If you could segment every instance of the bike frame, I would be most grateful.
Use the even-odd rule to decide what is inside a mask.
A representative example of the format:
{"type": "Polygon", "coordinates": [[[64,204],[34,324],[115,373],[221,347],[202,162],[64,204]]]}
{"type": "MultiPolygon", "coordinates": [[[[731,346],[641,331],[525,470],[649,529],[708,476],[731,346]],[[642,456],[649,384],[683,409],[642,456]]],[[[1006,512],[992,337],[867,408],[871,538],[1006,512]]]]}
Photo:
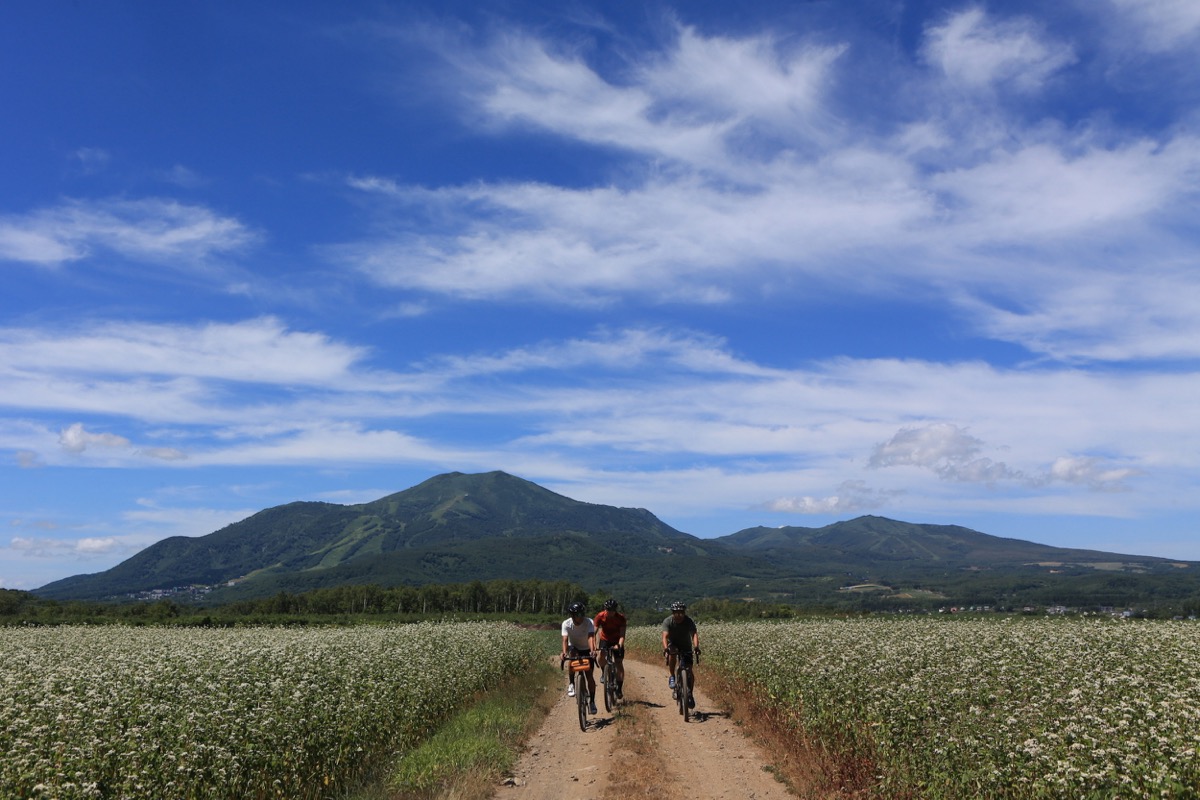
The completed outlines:
{"type": "Polygon", "coordinates": [[[603,651],[604,663],[602,674],[604,685],[604,699],[606,711],[612,711],[618,704],[616,693],[616,660],[613,654],[617,650],[616,646],[607,648],[603,651]]]}
{"type": "Polygon", "coordinates": [[[691,681],[692,663],[695,657],[694,653],[686,654],[681,652],[676,654],[675,681],[676,686],[674,694],[678,702],[679,711],[686,723],[690,720],[690,710],[688,702],[692,694],[691,681]]]}
{"type": "Polygon", "coordinates": [[[592,666],[592,659],[587,655],[573,655],[569,660],[570,667],[576,694],[579,720],[581,731],[587,731],[587,717],[589,709],[590,695],[588,691],[587,672],[592,666]]]}

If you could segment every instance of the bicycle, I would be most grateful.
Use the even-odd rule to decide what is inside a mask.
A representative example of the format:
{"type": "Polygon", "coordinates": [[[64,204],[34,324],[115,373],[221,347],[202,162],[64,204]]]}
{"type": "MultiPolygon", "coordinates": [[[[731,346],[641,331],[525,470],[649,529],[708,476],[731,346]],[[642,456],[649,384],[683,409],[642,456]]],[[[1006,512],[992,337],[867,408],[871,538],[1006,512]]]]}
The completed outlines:
{"type": "MultiPolygon", "coordinates": [[[[574,653],[570,656],[569,661],[578,709],[579,722],[581,731],[587,731],[587,717],[591,700],[587,685],[587,673],[591,666],[591,656],[574,653]]],[[[560,661],[560,668],[569,660],[563,657],[560,661]]]]}
{"type": "Polygon", "coordinates": [[[677,653],[675,672],[675,687],[673,691],[673,697],[678,703],[679,712],[683,717],[685,723],[689,721],[691,713],[692,697],[691,675],[693,663],[698,663],[700,654],[698,647],[695,651],[677,653]]]}
{"type": "Polygon", "coordinates": [[[604,686],[604,703],[606,712],[611,712],[618,704],[616,672],[615,668],[616,654],[620,648],[614,646],[606,648],[602,679],[604,686]]]}

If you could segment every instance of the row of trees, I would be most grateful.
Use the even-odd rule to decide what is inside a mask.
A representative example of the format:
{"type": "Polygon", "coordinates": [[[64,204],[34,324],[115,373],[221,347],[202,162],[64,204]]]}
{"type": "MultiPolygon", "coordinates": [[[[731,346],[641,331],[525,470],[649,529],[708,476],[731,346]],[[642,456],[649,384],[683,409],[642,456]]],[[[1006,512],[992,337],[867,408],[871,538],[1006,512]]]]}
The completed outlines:
{"type": "Polygon", "coordinates": [[[45,600],[25,591],[0,589],[0,624],[48,624],[124,622],[138,624],[235,624],[239,621],[297,621],[335,617],[362,616],[412,618],[457,615],[465,616],[504,615],[515,617],[561,619],[571,602],[591,603],[598,609],[602,599],[592,599],[581,586],[565,581],[520,580],[497,580],[488,582],[388,587],[373,585],[350,585],[318,589],[303,593],[280,592],[271,597],[239,601],[219,606],[196,606],[165,599],[153,601],[114,603],[45,600]]]}
{"type": "Polygon", "coordinates": [[[463,614],[558,615],[573,601],[588,601],[588,593],[578,585],[564,581],[499,580],[452,584],[431,584],[420,586],[381,587],[376,585],[344,585],[295,594],[282,591],[269,598],[240,601],[221,607],[231,614],[296,614],[300,615],[379,614],[421,615],[456,613],[463,614]]]}

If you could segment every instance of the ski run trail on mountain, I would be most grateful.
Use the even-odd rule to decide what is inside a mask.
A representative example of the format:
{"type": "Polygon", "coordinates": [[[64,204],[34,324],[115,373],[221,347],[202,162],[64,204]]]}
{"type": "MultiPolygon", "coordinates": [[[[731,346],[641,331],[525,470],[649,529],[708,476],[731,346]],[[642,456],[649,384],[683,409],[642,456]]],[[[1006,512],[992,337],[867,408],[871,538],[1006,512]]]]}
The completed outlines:
{"type": "Polygon", "coordinates": [[[575,698],[567,698],[565,672],[562,682],[562,694],[539,731],[530,739],[512,775],[495,793],[494,800],[606,800],[610,798],[650,797],[668,800],[782,800],[796,797],[775,778],[763,753],[704,693],[702,668],[697,668],[694,717],[685,724],[668,686],[666,668],[661,664],[649,664],[629,658],[625,660],[624,702],[630,714],[645,714],[637,731],[615,719],[621,708],[605,713],[598,668],[596,673],[599,715],[588,718],[588,730],[580,731],[575,698]],[[624,769],[631,769],[640,778],[636,787],[618,785],[624,769]]]}

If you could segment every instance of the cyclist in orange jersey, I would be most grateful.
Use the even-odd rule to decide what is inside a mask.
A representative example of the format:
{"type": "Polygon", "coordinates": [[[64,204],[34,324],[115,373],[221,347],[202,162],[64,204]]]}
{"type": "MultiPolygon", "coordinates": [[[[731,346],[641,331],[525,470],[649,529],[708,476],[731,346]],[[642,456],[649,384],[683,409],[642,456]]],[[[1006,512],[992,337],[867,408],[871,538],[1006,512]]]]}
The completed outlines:
{"type": "Polygon", "coordinates": [[[617,610],[618,604],[616,600],[610,598],[603,604],[603,609],[594,619],[594,624],[598,634],[598,646],[599,652],[598,663],[602,677],[606,660],[612,657],[616,682],[616,696],[623,699],[623,686],[624,674],[623,659],[627,621],[625,616],[617,610]]]}

